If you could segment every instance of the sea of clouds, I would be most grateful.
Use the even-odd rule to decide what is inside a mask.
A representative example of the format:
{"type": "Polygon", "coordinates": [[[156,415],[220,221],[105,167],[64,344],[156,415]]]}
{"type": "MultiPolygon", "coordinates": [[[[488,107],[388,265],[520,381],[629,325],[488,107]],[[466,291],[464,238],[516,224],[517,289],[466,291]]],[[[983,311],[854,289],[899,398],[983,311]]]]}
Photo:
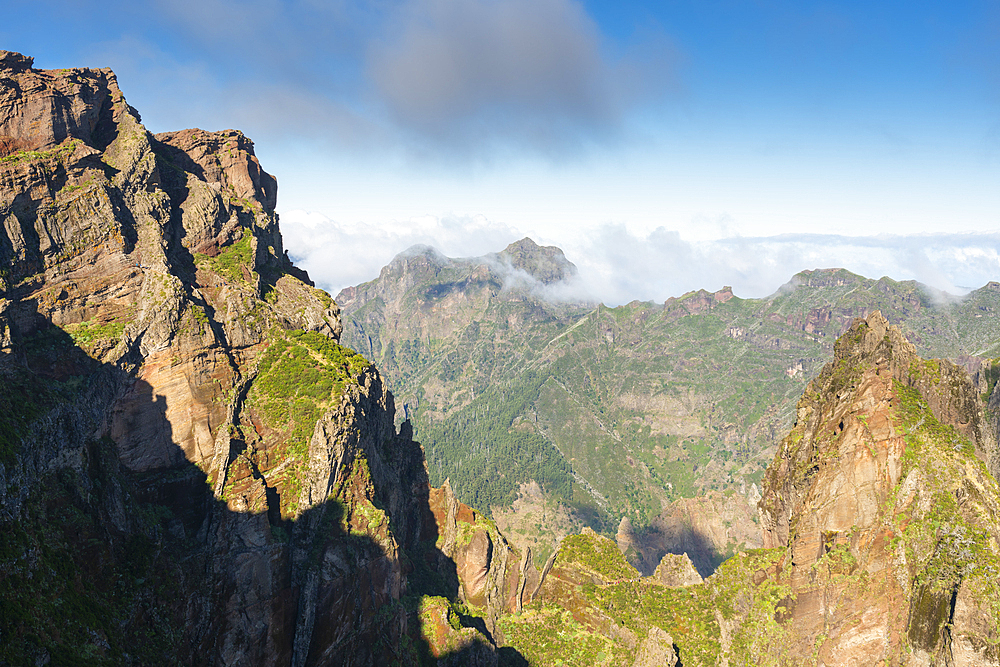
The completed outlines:
{"type": "Polygon", "coordinates": [[[635,300],[661,301],[697,289],[717,290],[729,284],[737,296],[746,298],[772,295],[798,271],[821,268],[844,268],[872,279],[887,276],[895,280],[914,280],[957,297],[1000,277],[1000,233],[851,236],[828,234],[787,234],[765,237],[732,236],[710,240],[688,241],[679,233],[661,227],[645,234],[615,223],[570,232],[563,238],[551,238],[520,230],[481,216],[421,217],[381,225],[339,223],[317,213],[290,210],[280,217],[286,248],[299,266],[306,269],[317,284],[335,295],[343,288],[374,279],[395,255],[415,245],[432,246],[448,257],[476,257],[499,251],[512,242],[528,235],[541,245],[557,245],[580,270],[574,283],[551,292],[552,298],[599,301],[612,306],[635,300]]]}

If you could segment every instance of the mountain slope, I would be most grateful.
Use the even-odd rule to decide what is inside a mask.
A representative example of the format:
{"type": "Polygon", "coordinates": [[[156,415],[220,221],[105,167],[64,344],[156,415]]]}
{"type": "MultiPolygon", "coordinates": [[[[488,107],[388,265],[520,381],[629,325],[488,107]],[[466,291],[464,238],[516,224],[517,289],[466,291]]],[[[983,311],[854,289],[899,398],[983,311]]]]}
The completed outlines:
{"type": "Polygon", "coordinates": [[[507,638],[538,664],[632,664],[651,646],[672,647],[684,666],[937,665],[1000,665],[1000,489],[995,478],[997,442],[981,400],[965,372],[949,361],[923,361],[898,330],[877,312],[855,322],[836,344],[834,358],[808,386],[796,407],[798,422],[785,438],[767,472],[761,510],[768,548],[738,553],[702,582],[686,558],[666,556],[653,577],[640,577],[610,540],[588,532],[562,541],[531,601],[503,622],[507,638]]]}
{"type": "MultiPolygon", "coordinates": [[[[980,358],[1000,355],[1000,284],[991,283],[959,301],[937,296],[917,283],[867,279],[839,269],[801,272],[775,294],[765,299],[739,299],[727,288],[715,293],[697,291],[659,304],[636,302],[615,308],[549,299],[564,282],[511,281],[491,258],[452,260],[425,248],[400,255],[373,281],[344,291],[337,297],[344,309],[344,342],[377,361],[411,417],[426,450],[432,482],[450,479],[460,497],[483,510],[506,511],[529,480],[537,481],[582,522],[612,533],[624,516],[635,528],[634,543],[645,550],[635,562],[651,572],[681,524],[669,518],[690,512],[677,500],[718,493],[713,505],[721,506],[734,491],[742,499],[708,541],[717,557],[754,531],[750,525],[731,531],[735,515],[752,516],[763,474],[781,435],[792,425],[796,398],[832,351],[833,340],[856,318],[878,309],[903,328],[921,353],[967,362],[977,368],[980,358]],[[543,472],[535,474],[523,462],[538,461],[543,472]]],[[[518,243],[521,253],[542,251],[527,240],[518,243]]]]}
{"type": "Polygon", "coordinates": [[[0,51],[0,411],[0,664],[158,665],[497,664],[495,618],[506,603],[504,565],[518,557],[492,528],[454,502],[452,513],[436,518],[420,446],[407,425],[396,430],[393,398],[372,363],[337,343],[341,328],[336,304],[287,260],[274,210],[278,183],[259,167],[251,141],[237,131],[188,130],[152,136],[126,102],[110,69],[38,70],[21,54],[0,51]],[[488,594],[470,584],[483,568],[492,576],[488,594]],[[465,538],[491,546],[486,554],[467,550],[465,538]]]}

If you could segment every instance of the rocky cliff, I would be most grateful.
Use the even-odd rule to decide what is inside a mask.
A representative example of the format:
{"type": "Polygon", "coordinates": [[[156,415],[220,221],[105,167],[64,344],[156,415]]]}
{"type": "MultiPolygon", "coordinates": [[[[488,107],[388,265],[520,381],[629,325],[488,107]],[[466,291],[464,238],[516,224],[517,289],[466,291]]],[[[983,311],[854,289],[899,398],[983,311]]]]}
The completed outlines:
{"type": "Polygon", "coordinates": [[[653,647],[659,645],[659,665],[675,658],[686,666],[786,665],[979,666],[1000,664],[1000,488],[996,480],[996,441],[990,413],[965,370],[949,362],[921,359],[899,331],[878,312],[857,320],[836,343],[834,358],[810,384],[797,406],[797,421],[768,469],[759,508],[766,549],[739,551],[703,580],[687,555],[664,555],[652,576],[642,577],[619,550],[627,526],[619,531],[619,545],[590,531],[564,539],[547,563],[521,612],[502,619],[506,639],[537,663],[640,665],[653,647]]]}
{"type": "Polygon", "coordinates": [[[785,566],[791,592],[784,616],[790,634],[786,639],[789,654],[802,661],[810,656],[821,664],[982,665],[1000,663],[1000,589],[996,588],[1000,549],[1000,492],[996,480],[996,440],[967,372],[949,362],[921,360],[902,335],[877,312],[855,324],[837,343],[834,359],[810,385],[798,406],[797,422],[768,471],[760,507],[766,546],[787,548],[785,566]]]}
{"type": "Polygon", "coordinates": [[[490,632],[503,601],[507,562],[516,582],[516,561],[497,534],[468,529],[469,545],[454,537],[457,523],[435,522],[422,450],[406,423],[397,431],[393,398],[373,365],[339,343],[339,307],[287,260],[275,215],[277,181],[260,168],[250,140],[237,131],[148,133],[108,69],[36,70],[27,56],[0,51],[0,448],[0,664],[269,665],[497,664],[497,651],[490,632]],[[440,550],[442,534],[454,538],[440,550]]]}

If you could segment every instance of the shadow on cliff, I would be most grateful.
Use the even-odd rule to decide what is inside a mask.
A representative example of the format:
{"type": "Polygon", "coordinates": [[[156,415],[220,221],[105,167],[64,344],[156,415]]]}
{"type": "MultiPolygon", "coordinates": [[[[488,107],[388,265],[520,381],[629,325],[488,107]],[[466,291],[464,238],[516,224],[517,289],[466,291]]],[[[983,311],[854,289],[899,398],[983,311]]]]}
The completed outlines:
{"type": "Polygon", "coordinates": [[[654,524],[635,532],[633,539],[638,557],[630,557],[629,561],[645,576],[651,576],[665,554],[686,554],[700,575],[705,578],[713,574],[722,563],[732,556],[732,552],[722,551],[717,548],[710,536],[696,527],[686,523],[678,527],[665,528],[654,524]]]}
{"type": "MultiPolygon", "coordinates": [[[[11,422],[11,434],[28,442],[13,457],[0,452],[5,493],[0,524],[0,664],[126,664],[421,665],[491,665],[490,651],[475,643],[433,655],[431,633],[486,628],[481,619],[459,612],[442,616],[447,628],[427,615],[425,600],[435,597],[457,602],[459,585],[454,563],[435,547],[438,534],[426,491],[413,502],[422,515],[416,540],[398,536],[402,553],[393,553],[370,535],[345,530],[345,506],[331,500],[306,510],[294,522],[282,520],[275,489],[267,490],[264,507],[237,513],[213,493],[212,480],[178,451],[167,466],[136,471],[124,465],[120,446],[108,436],[110,408],[127,396],[150,401],[143,411],[144,428],[174,442],[165,398],[155,396],[151,386],[120,367],[92,360],[62,328],[24,316],[13,352],[0,356],[0,379],[6,380],[6,406],[40,418],[28,425],[11,422]]],[[[500,664],[527,664],[515,650],[499,650],[500,664]]]]}

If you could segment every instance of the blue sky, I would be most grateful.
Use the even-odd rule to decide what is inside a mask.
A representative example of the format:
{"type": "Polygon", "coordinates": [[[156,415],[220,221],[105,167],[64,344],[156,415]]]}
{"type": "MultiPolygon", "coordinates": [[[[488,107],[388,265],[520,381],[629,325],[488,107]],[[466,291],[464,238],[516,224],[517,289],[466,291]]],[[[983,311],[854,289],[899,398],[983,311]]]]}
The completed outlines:
{"type": "Polygon", "coordinates": [[[840,265],[873,277],[915,278],[955,293],[1000,277],[1000,3],[993,2],[579,2],[575,0],[245,0],[194,0],[157,2],[8,0],[0,33],[1,47],[35,56],[37,67],[109,66],[150,130],[240,128],[255,140],[263,166],[279,178],[279,211],[290,251],[328,290],[370,279],[395,254],[413,243],[429,243],[452,255],[482,255],[524,235],[562,247],[581,268],[581,292],[608,302],[664,298],[691,289],[732,285],[740,296],[765,296],[799,270],[840,265]]]}

